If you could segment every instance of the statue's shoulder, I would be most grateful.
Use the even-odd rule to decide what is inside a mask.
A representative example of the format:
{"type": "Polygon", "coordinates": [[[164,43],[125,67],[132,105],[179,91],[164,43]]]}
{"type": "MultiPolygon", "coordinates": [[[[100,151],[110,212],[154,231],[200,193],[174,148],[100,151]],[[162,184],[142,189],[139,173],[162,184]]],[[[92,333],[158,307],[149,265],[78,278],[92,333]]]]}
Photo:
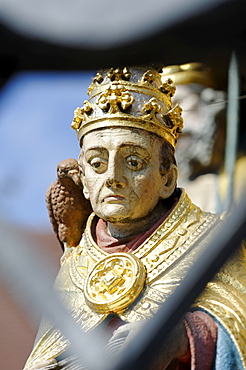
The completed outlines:
{"type": "MultiPolygon", "coordinates": [[[[181,227],[182,223],[186,223],[187,221],[195,223],[201,222],[206,224],[204,226],[208,228],[213,227],[218,224],[221,224],[221,220],[220,216],[210,212],[204,211],[192,201],[192,200],[186,192],[185,189],[181,188],[180,190],[181,194],[179,200],[174,208],[172,212],[172,216],[175,212],[179,216],[181,223],[180,221],[180,225],[181,227]]],[[[178,216],[173,216],[176,217],[178,216]]]]}

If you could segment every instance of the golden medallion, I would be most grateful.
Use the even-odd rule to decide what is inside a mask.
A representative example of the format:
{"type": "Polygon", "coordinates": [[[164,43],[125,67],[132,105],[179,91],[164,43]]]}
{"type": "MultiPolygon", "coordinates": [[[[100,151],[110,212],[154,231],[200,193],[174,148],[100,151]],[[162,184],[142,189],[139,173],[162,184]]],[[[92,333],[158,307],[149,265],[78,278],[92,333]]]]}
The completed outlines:
{"type": "Polygon", "coordinates": [[[136,300],[144,286],[146,275],[146,271],[142,262],[133,254],[117,253],[108,256],[97,263],[87,277],[85,282],[84,291],[85,298],[87,303],[90,308],[99,313],[117,313],[123,310],[136,300]]]}

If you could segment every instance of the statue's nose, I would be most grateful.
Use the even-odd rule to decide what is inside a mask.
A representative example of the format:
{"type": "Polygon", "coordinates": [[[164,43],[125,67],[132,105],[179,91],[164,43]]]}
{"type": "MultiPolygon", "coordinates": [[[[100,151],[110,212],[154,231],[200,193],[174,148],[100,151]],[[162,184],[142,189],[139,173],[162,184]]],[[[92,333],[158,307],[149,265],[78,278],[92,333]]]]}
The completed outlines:
{"type": "Polygon", "coordinates": [[[115,160],[110,161],[108,167],[106,175],[107,176],[106,181],[106,185],[109,187],[118,187],[122,188],[126,186],[126,177],[125,177],[123,172],[122,163],[116,163],[118,162],[114,159],[115,160]]]}

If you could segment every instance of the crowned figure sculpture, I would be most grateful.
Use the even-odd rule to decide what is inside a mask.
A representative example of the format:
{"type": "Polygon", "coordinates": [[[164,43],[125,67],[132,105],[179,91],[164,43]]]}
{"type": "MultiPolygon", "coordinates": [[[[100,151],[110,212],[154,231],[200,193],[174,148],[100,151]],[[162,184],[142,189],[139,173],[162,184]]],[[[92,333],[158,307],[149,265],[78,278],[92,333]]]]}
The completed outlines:
{"type": "MultiPolygon", "coordinates": [[[[175,93],[175,86],[171,78],[164,78],[163,72],[152,67],[126,67],[103,70],[97,73],[88,91],[88,100],[75,110],[72,128],[76,130],[81,148],[77,161],[70,159],[58,165],[58,180],[47,192],[47,202],[52,224],[65,251],[55,285],[65,305],[83,331],[95,330],[99,327],[108,334],[109,341],[105,351],[116,356],[134,340],[138,340],[137,333],[141,331],[145,321],[153,315],[179,285],[200,254],[205,252],[209,241],[221,224],[220,217],[203,211],[191,201],[185,190],[177,187],[177,167],[174,154],[177,141],[183,126],[182,110],[178,104],[173,104],[172,99],[175,93]]],[[[245,318],[246,296],[245,258],[242,247],[207,285],[204,291],[179,323],[163,345],[161,353],[153,362],[150,369],[242,369],[246,367],[246,322],[245,318]]],[[[32,352],[25,366],[25,370],[44,369],[82,369],[75,358],[70,358],[67,351],[71,344],[58,329],[44,319],[32,352]]]]}

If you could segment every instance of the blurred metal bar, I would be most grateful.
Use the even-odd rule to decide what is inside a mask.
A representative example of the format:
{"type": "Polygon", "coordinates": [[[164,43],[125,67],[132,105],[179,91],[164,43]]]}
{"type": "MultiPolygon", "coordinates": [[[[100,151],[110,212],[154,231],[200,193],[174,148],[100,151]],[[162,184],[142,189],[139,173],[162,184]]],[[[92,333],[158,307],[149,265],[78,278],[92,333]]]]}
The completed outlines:
{"type": "Polygon", "coordinates": [[[90,369],[95,370],[108,369],[106,355],[101,351],[106,343],[93,332],[85,334],[81,330],[72,317],[64,307],[57,293],[51,289],[52,275],[50,272],[49,265],[41,256],[34,253],[30,244],[26,239],[11,226],[2,221],[0,224],[0,275],[8,291],[17,302],[24,308],[31,319],[37,319],[43,314],[58,328],[62,331],[71,344],[70,355],[76,354],[80,359],[82,363],[90,369]]]}
{"type": "Polygon", "coordinates": [[[240,88],[238,66],[236,55],[237,54],[233,53],[232,54],[229,67],[228,80],[228,97],[227,114],[226,137],[225,160],[225,169],[227,180],[227,188],[226,199],[223,211],[230,210],[232,209],[234,201],[234,175],[237,156],[238,133],[239,127],[239,102],[238,98],[240,94],[240,88]]]}
{"type": "Polygon", "coordinates": [[[128,347],[126,352],[123,352],[117,365],[114,370],[137,370],[135,369],[147,370],[152,360],[158,353],[165,340],[171,331],[197,297],[202,291],[207,283],[222,266],[231,254],[239,246],[241,241],[246,237],[246,196],[244,196],[239,206],[231,215],[219,230],[219,232],[203,254],[198,259],[191,268],[189,272],[178,288],[174,292],[167,300],[152,319],[148,320],[144,326],[142,335],[139,335],[134,342],[128,347]]]}

